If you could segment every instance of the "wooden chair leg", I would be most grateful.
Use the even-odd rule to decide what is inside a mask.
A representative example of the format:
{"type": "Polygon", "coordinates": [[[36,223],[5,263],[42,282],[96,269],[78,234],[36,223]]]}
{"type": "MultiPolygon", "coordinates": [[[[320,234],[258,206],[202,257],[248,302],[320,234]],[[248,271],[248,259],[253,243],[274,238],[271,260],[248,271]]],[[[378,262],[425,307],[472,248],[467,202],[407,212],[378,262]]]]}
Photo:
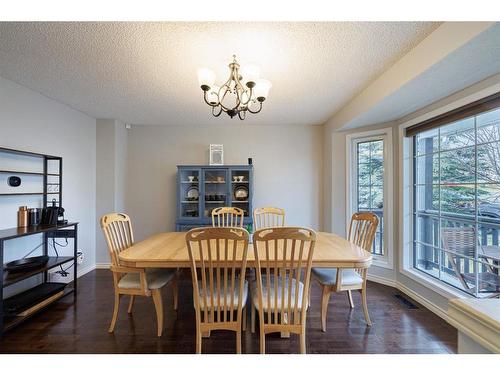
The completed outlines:
{"type": "Polygon", "coordinates": [[[367,305],[366,286],[366,284],[361,290],[361,297],[363,310],[366,322],[368,326],[372,326],[372,324],[371,319],[370,319],[367,305]]]}
{"type": "Polygon", "coordinates": [[[136,296],[132,295],[130,296],[130,300],[128,308],[128,314],[131,314],[132,312],[133,305],[134,303],[135,297],[136,296]]]}
{"type": "Polygon", "coordinates": [[[239,329],[236,333],[236,352],[237,354],[241,354],[241,332],[239,329]]]}
{"type": "Polygon", "coordinates": [[[300,354],[306,354],[306,337],[305,326],[303,326],[302,329],[302,331],[300,335],[300,354]]]}
{"type": "Polygon", "coordinates": [[[260,324],[260,354],[265,354],[265,337],[264,328],[262,322],[260,324]]]}
{"type": "Polygon", "coordinates": [[[330,286],[326,285],[323,285],[322,295],[321,306],[321,319],[322,331],[326,333],[326,328],[327,312],[329,300],[330,292],[330,286]]]}
{"type": "Polygon", "coordinates": [[[176,312],[178,309],[178,292],[179,294],[178,286],[178,282],[177,275],[172,281],[173,299],[173,307],[176,312]]]}
{"type": "Polygon", "coordinates": [[[348,290],[347,292],[349,303],[351,309],[354,308],[354,304],[353,302],[351,290],[348,290]]]}
{"type": "Polygon", "coordinates": [[[198,324],[197,323],[196,332],[196,354],[201,354],[202,348],[202,334],[198,324]]]}
{"type": "Polygon", "coordinates": [[[120,301],[121,295],[117,293],[115,293],[115,298],[114,309],[111,324],[110,322],[110,326],[108,330],[109,333],[113,333],[117,319],[119,308],[120,301]]]}
{"type": "Polygon", "coordinates": [[[161,293],[161,289],[154,289],[156,290],[152,290],[152,296],[156,312],[157,318],[157,322],[158,326],[157,335],[160,338],[163,330],[163,306],[161,293]]]}
{"type": "Polygon", "coordinates": [[[255,333],[255,329],[256,311],[255,306],[252,305],[251,308],[251,333],[255,333]]]}

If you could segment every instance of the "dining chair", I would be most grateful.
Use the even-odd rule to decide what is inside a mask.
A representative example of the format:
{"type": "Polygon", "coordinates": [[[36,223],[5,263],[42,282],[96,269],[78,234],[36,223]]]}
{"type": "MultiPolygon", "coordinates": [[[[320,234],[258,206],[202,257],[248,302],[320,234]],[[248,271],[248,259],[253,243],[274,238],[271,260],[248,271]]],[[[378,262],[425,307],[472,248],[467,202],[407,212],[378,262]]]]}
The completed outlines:
{"type": "Polygon", "coordinates": [[[132,246],[134,242],[133,232],[130,217],[123,213],[110,213],[101,217],[100,222],[108,247],[111,260],[111,270],[113,274],[114,290],[115,299],[113,317],[108,331],[111,333],[114,331],[119,309],[120,300],[123,295],[130,295],[130,300],[127,313],[131,314],[134,302],[136,296],[144,296],[148,297],[152,296],[156,312],[157,320],[157,335],[161,336],[163,329],[163,306],[161,292],[161,288],[170,283],[173,288],[174,310],[177,310],[178,300],[178,287],[177,283],[176,270],[162,269],[147,269],[121,266],[119,256],[120,252],[132,246]]]}
{"type": "Polygon", "coordinates": [[[249,234],[244,228],[217,228],[203,227],[190,230],[186,235],[186,239],[191,267],[196,324],[196,353],[200,355],[202,348],[202,338],[204,334],[208,336],[212,330],[227,330],[236,332],[236,352],[241,354],[241,340],[242,322],[245,326],[244,318],[245,314],[244,308],[248,295],[248,283],[245,279],[249,234]]]}
{"type": "MultiPolygon", "coordinates": [[[[361,298],[365,321],[368,326],[372,325],[368,312],[366,296],[366,286],[367,268],[359,269],[314,268],[312,270],[313,279],[316,279],[322,288],[321,311],[321,319],[322,331],[326,333],[326,322],[329,299],[331,292],[336,292],[347,291],[350,308],[354,308],[351,292],[353,290],[359,290],[361,294],[361,298]]],[[[378,216],[371,212],[359,212],[352,215],[348,234],[348,240],[358,246],[371,253],[371,250],[379,221],[378,216]]]]}
{"type": "Polygon", "coordinates": [[[243,227],[244,213],[243,209],[236,207],[219,207],[212,210],[212,227],[243,227]]]}
{"type": "MultiPolygon", "coordinates": [[[[264,207],[262,208],[256,208],[253,213],[253,222],[254,230],[273,227],[283,227],[285,224],[285,210],[280,208],[270,207],[264,207]]],[[[256,309],[252,307],[251,312],[251,332],[255,334],[255,315],[256,309]]],[[[282,337],[289,337],[289,333],[282,333],[282,337]]],[[[255,275],[252,276],[255,278],[255,275]]]]}
{"type": "Polygon", "coordinates": [[[264,207],[262,208],[256,208],[253,213],[253,225],[255,230],[272,227],[283,227],[285,224],[285,210],[280,208],[270,207],[264,207]]]}
{"type": "Polygon", "coordinates": [[[313,253],[317,234],[312,230],[306,228],[292,227],[282,227],[280,228],[268,228],[257,230],[253,236],[254,251],[257,264],[257,279],[251,283],[252,306],[259,311],[260,347],[260,353],[265,354],[265,335],[274,332],[297,334],[300,336],[300,353],[306,354],[306,314],[313,253]]]}

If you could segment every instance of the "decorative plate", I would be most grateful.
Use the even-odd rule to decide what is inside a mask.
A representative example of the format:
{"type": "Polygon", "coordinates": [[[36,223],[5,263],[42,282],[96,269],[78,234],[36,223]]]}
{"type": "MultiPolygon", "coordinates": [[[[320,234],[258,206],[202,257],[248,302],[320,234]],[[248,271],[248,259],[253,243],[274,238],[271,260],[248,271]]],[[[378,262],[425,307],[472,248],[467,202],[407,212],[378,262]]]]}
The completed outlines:
{"type": "Polygon", "coordinates": [[[248,199],[249,194],[248,189],[246,186],[240,185],[238,186],[236,186],[234,190],[234,196],[236,200],[240,200],[243,201],[248,199]]]}
{"type": "Polygon", "coordinates": [[[198,200],[199,196],[199,191],[197,187],[193,186],[188,189],[186,194],[187,200],[198,200]]]}

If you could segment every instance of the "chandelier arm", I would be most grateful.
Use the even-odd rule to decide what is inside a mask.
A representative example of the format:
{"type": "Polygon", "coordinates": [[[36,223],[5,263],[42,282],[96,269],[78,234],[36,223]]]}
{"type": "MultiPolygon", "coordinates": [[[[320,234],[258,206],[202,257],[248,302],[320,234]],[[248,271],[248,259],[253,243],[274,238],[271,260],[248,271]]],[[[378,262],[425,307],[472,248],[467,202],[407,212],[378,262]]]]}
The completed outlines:
{"type": "Polygon", "coordinates": [[[219,91],[220,92],[224,87],[225,89],[225,91],[221,99],[219,95],[219,104],[221,105],[225,112],[232,110],[236,110],[239,106],[240,105],[240,101],[238,99],[236,105],[232,108],[230,108],[224,105],[223,102],[224,99],[227,94],[227,93],[231,91],[230,87],[231,77],[221,88],[219,91]]]}
{"type": "Polygon", "coordinates": [[[209,102],[207,99],[207,91],[204,91],[204,99],[205,103],[212,107],[215,107],[219,105],[219,103],[214,104],[209,102]]]}
{"type": "Polygon", "coordinates": [[[239,78],[239,73],[237,68],[236,67],[232,73],[232,76],[235,83],[235,88],[237,99],[237,104],[236,108],[240,106],[246,106],[251,99],[251,96],[252,92],[251,90],[247,101],[243,103],[243,94],[247,91],[243,85],[242,84],[239,78]]]}
{"type": "Polygon", "coordinates": [[[239,111],[238,112],[238,116],[240,120],[244,120],[246,116],[246,110],[241,110],[239,111]]]}
{"type": "Polygon", "coordinates": [[[248,107],[247,108],[247,109],[250,113],[255,114],[259,113],[262,109],[262,102],[259,102],[260,105],[258,110],[254,111],[251,110],[249,105],[248,107]]]}
{"type": "MultiPolygon", "coordinates": [[[[248,99],[246,102],[240,102],[240,104],[244,106],[249,106],[247,105],[251,102],[252,98],[253,90],[252,88],[249,88],[248,99]]],[[[247,90],[244,90],[244,92],[247,92],[247,90]]]]}
{"type": "Polygon", "coordinates": [[[217,107],[218,106],[213,106],[212,109],[212,115],[215,117],[219,117],[222,112],[223,112],[223,108],[221,106],[218,113],[215,112],[217,111],[215,111],[217,107]]]}
{"type": "Polygon", "coordinates": [[[230,84],[231,80],[230,79],[224,83],[219,90],[219,94],[223,88],[225,88],[224,94],[223,94],[221,99],[220,95],[219,95],[220,101],[221,104],[227,93],[228,92],[232,89],[230,89],[230,84]]]}

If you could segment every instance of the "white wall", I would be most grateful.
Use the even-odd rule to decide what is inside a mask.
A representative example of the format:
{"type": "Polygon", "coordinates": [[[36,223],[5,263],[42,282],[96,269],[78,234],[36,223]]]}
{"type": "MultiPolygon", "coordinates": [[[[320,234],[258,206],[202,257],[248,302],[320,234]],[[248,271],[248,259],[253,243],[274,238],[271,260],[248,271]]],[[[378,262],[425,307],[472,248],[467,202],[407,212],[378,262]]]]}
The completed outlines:
{"type": "Polygon", "coordinates": [[[281,207],[286,210],[288,224],[306,226],[316,229],[322,229],[322,127],[314,126],[253,126],[249,123],[240,124],[236,123],[232,126],[194,126],[190,127],[168,126],[133,126],[129,133],[127,191],[126,208],[133,221],[136,240],[157,232],[175,229],[176,207],[176,165],[181,164],[208,165],[208,148],[210,143],[220,143],[224,145],[224,164],[247,164],[248,157],[252,157],[254,166],[254,207],[271,205],[281,207]]]}
{"type": "MultiPolygon", "coordinates": [[[[95,207],[96,127],[95,119],[23,87],[11,81],[0,78],[0,147],[15,148],[24,150],[63,156],[63,205],[66,210],[66,219],[79,222],[79,247],[85,254],[84,263],[79,266],[81,271],[93,268],[95,263],[95,210],[88,207],[95,207]]],[[[41,207],[41,197],[0,197],[0,229],[17,226],[17,206],[41,207]]],[[[5,252],[5,261],[22,257],[32,248],[41,242],[36,236],[7,242],[5,252]]],[[[19,158],[0,158],[0,168],[17,167],[35,170],[41,167],[40,162],[35,160],[27,163],[19,158]]],[[[26,177],[25,186],[41,188],[41,181],[26,177]]],[[[9,175],[0,175],[0,189],[7,189],[6,179],[9,175]]],[[[66,251],[73,251],[71,242],[66,251]]],[[[6,296],[10,291],[6,290],[6,296]]]]}
{"type": "Polygon", "coordinates": [[[124,124],[119,121],[110,119],[98,119],[96,122],[96,157],[97,161],[96,170],[96,249],[96,265],[109,264],[109,256],[107,246],[99,223],[100,217],[108,213],[115,212],[126,212],[125,194],[127,170],[127,138],[128,134],[124,124]]]}

